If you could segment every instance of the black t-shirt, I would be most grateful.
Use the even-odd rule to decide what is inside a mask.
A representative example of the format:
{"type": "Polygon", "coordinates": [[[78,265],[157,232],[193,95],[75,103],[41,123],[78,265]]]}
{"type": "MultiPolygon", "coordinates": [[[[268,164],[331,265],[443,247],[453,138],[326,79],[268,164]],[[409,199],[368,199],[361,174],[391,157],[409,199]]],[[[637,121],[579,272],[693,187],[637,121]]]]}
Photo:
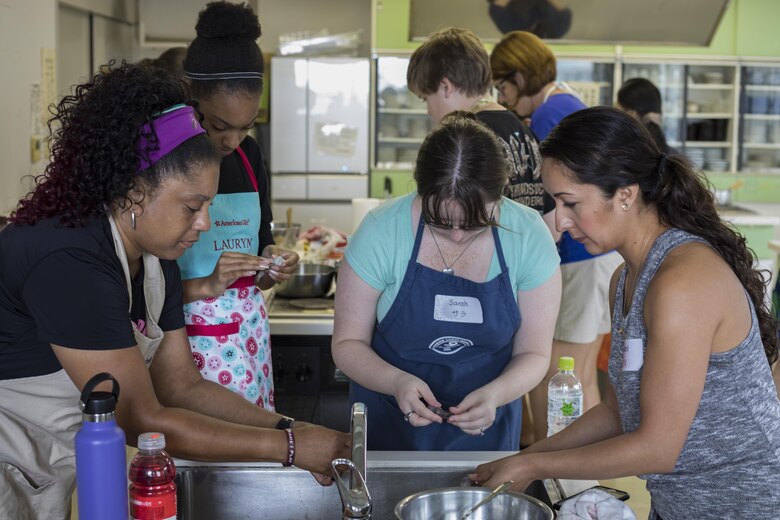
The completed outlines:
{"type": "MultiPolygon", "coordinates": [[[[110,350],[130,347],[136,345],[130,321],[142,324],[146,320],[143,287],[143,268],[133,283],[133,310],[129,312],[128,292],[122,268],[115,251],[107,217],[96,217],[88,220],[81,227],[62,227],[58,218],[45,219],[34,225],[11,225],[0,233],[0,380],[28,377],[52,373],[62,368],[49,343],[65,347],[86,350],[110,350]]],[[[164,332],[184,327],[180,271],[175,261],[161,260],[166,294],[162,313],[158,323],[164,332]]]]}
{"type": "Polygon", "coordinates": [[[519,203],[537,210],[542,214],[546,214],[554,209],[554,200],[544,190],[541,178],[541,159],[538,142],[532,131],[518,118],[514,112],[507,110],[484,110],[476,113],[477,118],[494,131],[504,146],[511,164],[511,168],[509,182],[505,189],[505,196],[519,203]]]}
{"type": "MultiPolygon", "coordinates": [[[[257,255],[268,245],[274,243],[270,225],[273,219],[269,196],[269,186],[268,177],[261,150],[257,142],[248,135],[240,145],[254,171],[258,186],[258,194],[260,199],[261,217],[261,222],[259,234],[259,248],[257,255]]],[[[220,177],[218,189],[219,194],[254,192],[254,187],[249,178],[243,163],[238,153],[234,152],[222,159],[220,170],[220,177]]]]}

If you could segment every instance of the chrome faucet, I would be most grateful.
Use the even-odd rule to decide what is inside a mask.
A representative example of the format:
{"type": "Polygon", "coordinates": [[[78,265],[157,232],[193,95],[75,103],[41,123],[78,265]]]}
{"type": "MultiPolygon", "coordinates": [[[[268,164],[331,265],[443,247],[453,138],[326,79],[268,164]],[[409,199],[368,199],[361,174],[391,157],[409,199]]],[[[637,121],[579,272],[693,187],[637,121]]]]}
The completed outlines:
{"type": "Polygon", "coordinates": [[[351,424],[352,460],[346,459],[336,459],[331,462],[332,471],[343,506],[342,519],[370,519],[372,507],[371,498],[366,485],[366,445],[367,435],[366,406],[362,403],[356,403],[352,405],[351,424]],[[347,471],[340,472],[338,468],[346,465],[347,471]],[[343,477],[344,473],[348,477],[345,483],[343,477]]]}

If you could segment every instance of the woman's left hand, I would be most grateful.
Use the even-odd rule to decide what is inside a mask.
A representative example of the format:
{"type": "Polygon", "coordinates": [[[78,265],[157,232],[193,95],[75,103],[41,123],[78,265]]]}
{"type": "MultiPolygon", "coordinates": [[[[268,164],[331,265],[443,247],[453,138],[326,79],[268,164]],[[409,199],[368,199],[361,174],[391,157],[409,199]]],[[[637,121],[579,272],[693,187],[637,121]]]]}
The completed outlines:
{"type": "Polygon", "coordinates": [[[281,257],[284,261],[283,265],[271,264],[269,269],[265,272],[265,277],[270,278],[275,284],[291,278],[296,271],[296,267],[299,261],[299,257],[297,253],[279,247],[275,245],[270,245],[263,249],[262,257],[273,258],[281,257]]]}
{"type": "Polygon", "coordinates": [[[474,473],[469,474],[468,478],[477,485],[489,488],[493,488],[507,481],[512,480],[514,484],[511,489],[515,491],[523,492],[534,479],[530,473],[528,464],[525,463],[528,456],[520,454],[516,454],[498,460],[483,464],[477,467],[474,473]]]}
{"type": "Polygon", "coordinates": [[[473,391],[464,398],[457,406],[451,407],[449,411],[453,414],[448,420],[449,423],[460,428],[466,433],[472,435],[480,435],[492,425],[495,419],[497,405],[494,396],[484,387],[473,391]]]}

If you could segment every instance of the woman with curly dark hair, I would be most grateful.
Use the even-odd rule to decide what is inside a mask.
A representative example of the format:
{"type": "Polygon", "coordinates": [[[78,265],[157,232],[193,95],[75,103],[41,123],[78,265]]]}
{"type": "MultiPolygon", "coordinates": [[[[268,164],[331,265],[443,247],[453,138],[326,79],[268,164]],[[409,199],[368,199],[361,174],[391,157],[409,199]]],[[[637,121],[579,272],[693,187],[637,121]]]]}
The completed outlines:
{"type": "Polygon", "coordinates": [[[197,242],[200,234],[209,229],[209,204],[217,192],[219,158],[190,106],[185,105],[181,84],[163,70],[125,65],[100,73],[60,102],[50,123],[53,133],[51,161],[33,189],[12,214],[12,224],[0,233],[0,518],[67,518],[74,484],[74,435],[81,420],[78,391],[95,373],[108,372],[120,382],[122,394],[118,402],[117,420],[132,445],[141,431],[165,432],[169,451],[176,456],[204,460],[273,460],[325,473],[334,457],[347,455],[347,435],[313,426],[283,431],[273,429],[283,417],[257,407],[200,377],[192,362],[182,314],[182,287],[176,259],[197,242]],[[231,441],[215,443],[221,437],[231,441]]]}
{"type": "Polygon", "coordinates": [[[652,501],[651,519],[728,518],[759,518],[780,510],[780,404],[769,366],[778,358],[777,328],[764,300],[764,276],[754,268],[755,258],[742,237],[720,219],[705,181],[684,157],[661,152],[647,129],[632,116],[613,108],[601,107],[579,111],[565,118],[542,144],[544,186],[557,201],[557,228],[568,230],[593,253],[615,248],[626,261],[612,278],[610,297],[613,310],[612,345],[609,366],[610,389],[604,401],[561,432],[536,444],[523,453],[481,466],[472,477],[488,486],[512,479],[519,490],[536,478],[604,479],[637,474],[646,480],[652,501]]]}
{"type": "MultiPolygon", "coordinates": [[[[184,64],[184,73],[210,139],[222,156],[219,188],[210,210],[213,227],[179,261],[184,282],[185,321],[195,362],[203,376],[236,392],[257,405],[271,410],[275,410],[269,321],[262,291],[291,276],[298,261],[298,254],[275,246],[270,227],[273,218],[269,199],[268,178],[259,144],[248,134],[257,116],[263,84],[263,57],[256,42],[261,32],[258,18],[249,6],[213,1],[200,13],[196,27],[197,36],[188,49],[184,64]],[[260,265],[263,270],[257,277],[248,274],[260,265]]],[[[279,425],[291,424],[292,418],[279,425]]]]}

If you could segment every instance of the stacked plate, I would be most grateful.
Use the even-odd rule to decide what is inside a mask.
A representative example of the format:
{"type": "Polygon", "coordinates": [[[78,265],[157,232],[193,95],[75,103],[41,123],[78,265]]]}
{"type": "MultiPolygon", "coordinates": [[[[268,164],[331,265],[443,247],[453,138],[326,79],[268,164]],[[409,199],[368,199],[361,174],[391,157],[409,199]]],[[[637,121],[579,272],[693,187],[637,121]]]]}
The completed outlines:
{"type": "Polygon", "coordinates": [[[728,161],[724,159],[718,159],[716,160],[708,160],[706,164],[706,169],[713,172],[722,172],[728,170],[728,161]]]}
{"type": "Polygon", "coordinates": [[[685,151],[688,158],[698,169],[702,169],[705,163],[705,159],[704,150],[699,148],[692,148],[685,151]]]}

